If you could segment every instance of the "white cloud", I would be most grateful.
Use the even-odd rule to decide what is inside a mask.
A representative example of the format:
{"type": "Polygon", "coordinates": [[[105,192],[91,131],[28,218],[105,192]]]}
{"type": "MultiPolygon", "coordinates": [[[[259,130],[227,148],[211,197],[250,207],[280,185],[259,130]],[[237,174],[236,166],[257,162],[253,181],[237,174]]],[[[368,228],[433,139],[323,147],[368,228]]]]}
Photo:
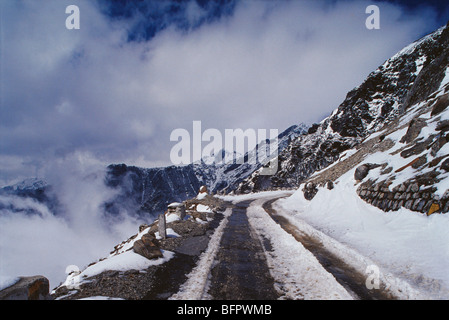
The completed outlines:
{"type": "MultiPolygon", "coordinates": [[[[416,15],[404,14],[398,6],[381,3],[381,30],[370,31],[365,28],[365,9],[370,1],[341,1],[330,4],[325,1],[245,1],[237,3],[234,15],[183,33],[169,27],[148,42],[127,42],[127,20],[109,21],[91,1],[11,2],[4,3],[4,41],[2,88],[4,93],[0,131],[3,138],[0,144],[5,155],[36,159],[43,161],[80,150],[88,152],[105,163],[117,162],[169,164],[170,132],[178,126],[190,130],[193,120],[202,120],[204,128],[258,128],[283,130],[293,124],[318,122],[340,104],[349,90],[361,83],[368,74],[390,56],[429,29],[429,19],[434,18],[431,11],[416,15]],[[81,30],[66,30],[65,25],[65,6],[74,3],[80,6],[81,30]]],[[[204,13],[193,2],[187,11],[190,21],[197,21],[204,13]]]]}

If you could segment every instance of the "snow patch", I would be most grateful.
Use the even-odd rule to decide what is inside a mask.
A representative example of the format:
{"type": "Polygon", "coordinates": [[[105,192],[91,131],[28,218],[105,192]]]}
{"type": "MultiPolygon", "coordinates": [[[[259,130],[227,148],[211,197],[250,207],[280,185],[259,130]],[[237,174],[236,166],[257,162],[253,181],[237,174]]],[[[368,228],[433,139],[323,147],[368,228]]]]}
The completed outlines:
{"type": "Polygon", "coordinates": [[[150,260],[130,250],[119,254],[111,256],[88,267],[80,273],[73,273],[67,277],[66,281],[61,285],[66,287],[69,289],[76,289],[80,284],[89,282],[88,278],[109,270],[120,271],[125,271],[133,269],[138,270],[144,270],[151,266],[159,265],[166,262],[174,256],[174,252],[162,250],[163,257],[155,260],[150,260]]]}

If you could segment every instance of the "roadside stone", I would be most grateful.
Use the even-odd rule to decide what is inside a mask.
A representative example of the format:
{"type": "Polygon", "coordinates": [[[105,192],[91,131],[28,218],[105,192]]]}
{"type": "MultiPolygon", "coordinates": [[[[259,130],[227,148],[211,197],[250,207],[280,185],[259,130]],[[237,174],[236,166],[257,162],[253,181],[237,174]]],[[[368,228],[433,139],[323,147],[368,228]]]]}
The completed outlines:
{"type": "Polygon", "coordinates": [[[410,190],[411,192],[415,193],[419,191],[419,185],[416,183],[412,184],[411,183],[410,190]]]}
{"type": "Polygon", "coordinates": [[[133,248],[134,252],[150,260],[159,258],[163,257],[161,250],[157,247],[153,245],[146,245],[143,240],[138,240],[134,242],[133,248]]]}
{"type": "Polygon", "coordinates": [[[11,286],[0,291],[0,300],[51,300],[51,296],[49,294],[49,281],[46,277],[42,276],[32,276],[28,277],[21,277],[20,280],[11,286]]]}
{"type": "Polygon", "coordinates": [[[139,227],[139,233],[145,230],[145,229],[151,227],[147,224],[141,224],[139,227]]]}
{"type": "Polygon", "coordinates": [[[380,166],[379,164],[374,164],[366,163],[368,164],[363,164],[356,168],[354,175],[354,179],[357,181],[361,181],[368,175],[369,171],[380,166]]]}
{"type": "Polygon", "coordinates": [[[310,182],[306,184],[303,190],[304,196],[305,199],[310,201],[311,200],[313,199],[318,191],[318,190],[315,184],[310,182]]]}

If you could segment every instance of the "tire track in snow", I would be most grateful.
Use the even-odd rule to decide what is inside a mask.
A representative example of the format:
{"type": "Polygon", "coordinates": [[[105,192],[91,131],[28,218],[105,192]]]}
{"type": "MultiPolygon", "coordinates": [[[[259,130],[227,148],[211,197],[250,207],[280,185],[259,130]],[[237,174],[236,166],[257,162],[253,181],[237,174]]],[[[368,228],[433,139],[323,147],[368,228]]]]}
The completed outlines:
{"type": "Polygon", "coordinates": [[[270,274],[265,255],[263,246],[257,234],[251,229],[246,212],[251,200],[237,203],[232,214],[229,218],[228,224],[222,238],[216,259],[217,263],[211,271],[210,287],[208,292],[213,299],[226,300],[276,300],[279,296],[274,287],[274,281],[270,274]]]}
{"type": "Polygon", "coordinates": [[[355,298],[342,286],[338,283],[331,273],[325,270],[313,254],[309,251],[298,241],[271,218],[267,212],[262,208],[263,203],[268,202],[270,198],[262,198],[257,200],[248,208],[247,212],[249,220],[251,226],[263,241],[271,243],[265,252],[272,277],[275,279],[275,287],[280,295],[279,299],[288,300],[351,300],[355,298]]]}
{"type": "Polygon", "coordinates": [[[385,293],[383,290],[370,290],[365,286],[366,274],[361,274],[354,268],[349,265],[343,260],[325,248],[325,247],[319,240],[305,234],[289,223],[288,219],[276,214],[276,211],[272,207],[272,203],[279,199],[274,199],[264,203],[263,207],[273,220],[281,226],[284,230],[290,234],[315,256],[320,263],[329,273],[333,275],[340,284],[357,299],[366,300],[382,300],[393,299],[390,295],[385,293]]]}

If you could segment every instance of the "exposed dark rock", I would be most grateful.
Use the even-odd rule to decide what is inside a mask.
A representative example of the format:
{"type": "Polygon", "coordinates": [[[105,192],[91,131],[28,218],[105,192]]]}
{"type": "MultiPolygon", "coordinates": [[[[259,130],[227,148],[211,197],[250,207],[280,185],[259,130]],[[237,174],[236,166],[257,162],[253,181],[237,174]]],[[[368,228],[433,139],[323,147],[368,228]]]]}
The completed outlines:
{"type": "Polygon", "coordinates": [[[441,169],[447,172],[449,172],[449,159],[447,159],[441,164],[440,169],[441,169]]]}
{"type": "Polygon", "coordinates": [[[420,133],[422,128],[426,126],[427,126],[426,120],[421,118],[417,118],[419,119],[413,119],[410,123],[406,134],[401,138],[400,142],[402,143],[406,143],[406,144],[410,143],[417,138],[420,133]]]}
{"type": "Polygon", "coordinates": [[[435,136],[430,136],[428,139],[422,142],[415,143],[413,147],[407,149],[401,152],[400,154],[403,158],[407,158],[413,155],[417,155],[420,154],[428,148],[432,144],[434,137],[435,136]]]}
{"type": "Polygon", "coordinates": [[[363,164],[356,168],[354,175],[354,179],[357,181],[361,181],[368,175],[369,171],[373,169],[382,166],[378,164],[373,164],[367,163],[369,164],[363,164]]]}
{"type": "Polygon", "coordinates": [[[441,120],[443,121],[439,121],[436,127],[437,132],[438,131],[440,131],[444,132],[449,131],[449,120],[441,120]]]}
{"type": "Polygon", "coordinates": [[[445,95],[439,97],[433,106],[431,114],[431,116],[438,114],[445,110],[449,105],[449,94],[445,94],[445,95]]]}
{"type": "Polygon", "coordinates": [[[311,183],[307,183],[304,188],[303,190],[304,196],[305,199],[310,201],[311,200],[314,198],[318,191],[318,189],[315,184],[311,183]]]}
{"type": "Polygon", "coordinates": [[[32,276],[28,277],[21,277],[20,280],[11,286],[0,291],[0,300],[49,300],[52,298],[49,294],[49,282],[47,278],[42,276],[32,276]]]}
{"type": "Polygon", "coordinates": [[[153,242],[149,240],[145,241],[141,239],[134,242],[133,249],[134,252],[148,259],[155,259],[163,257],[163,255],[161,251],[153,242]]]}

